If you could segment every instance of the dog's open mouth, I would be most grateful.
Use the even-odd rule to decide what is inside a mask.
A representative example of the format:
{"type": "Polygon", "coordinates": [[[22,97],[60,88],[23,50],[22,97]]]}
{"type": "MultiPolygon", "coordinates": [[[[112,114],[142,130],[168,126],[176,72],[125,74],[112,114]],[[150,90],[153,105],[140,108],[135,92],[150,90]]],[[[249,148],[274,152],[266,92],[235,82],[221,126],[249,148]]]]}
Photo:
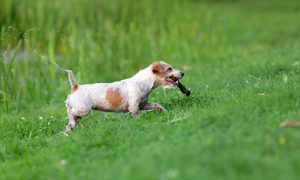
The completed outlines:
{"type": "Polygon", "coordinates": [[[165,78],[165,80],[175,86],[177,86],[179,83],[179,79],[177,78],[172,74],[172,75],[165,78]]]}

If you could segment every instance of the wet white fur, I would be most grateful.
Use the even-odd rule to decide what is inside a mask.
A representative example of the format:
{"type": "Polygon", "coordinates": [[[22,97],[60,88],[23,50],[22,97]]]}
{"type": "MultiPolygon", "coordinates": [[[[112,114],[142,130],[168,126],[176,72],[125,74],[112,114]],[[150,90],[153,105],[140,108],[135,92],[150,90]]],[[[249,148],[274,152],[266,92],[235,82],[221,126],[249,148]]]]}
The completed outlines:
{"type": "MultiPolygon", "coordinates": [[[[152,64],[146,68],[140,71],[136,74],[130,78],[115,82],[111,83],[100,83],[80,85],[76,85],[74,77],[72,71],[68,70],[71,87],[77,86],[78,88],[74,93],[70,93],[66,101],[66,105],[68,113],[69,119],[69,125],[65,128],[69,131],[73,129],[77,125],[80,118],[89,114],[90,110],[96,108],[101,108],[102,111],[117,112],[131,112],[134,117],[138,117],[138,111],[143,110],[154,109],[163,110],[163,107],[156,103],[148,103],[148,97],[152,90],[161,85],[165,87],[172,87],[174,86],[164,80],[164,77],[159,77],[153,74],[152,69],[152,64]],[[105,98],[107,89],[119,89],[122,99],[122,103],[117,107],[112,106],[105,98]]],[[[173,69],[169,74],[172,74],[179,79],[183,77],[180,71],[173,69]]],[[[164,62],[159,62],[162,64],[169,65],[164,62]]]]}

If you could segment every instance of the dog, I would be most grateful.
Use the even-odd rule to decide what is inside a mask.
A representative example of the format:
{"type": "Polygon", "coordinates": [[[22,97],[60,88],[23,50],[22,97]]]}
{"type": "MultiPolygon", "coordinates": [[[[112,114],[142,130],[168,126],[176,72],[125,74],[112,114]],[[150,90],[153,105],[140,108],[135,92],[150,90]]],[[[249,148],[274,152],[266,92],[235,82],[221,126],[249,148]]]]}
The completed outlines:
{"type": "Polygon", "coordinates": [[[175,69],[170,65],[162,61],[160,61],[152,64],[146,68],[140,71],[130,78],[111,83],[101,83],[77,85],[75,81],[74,76],[71,70],[67,70],[70,84],[71,86],[71,91],[66,101],[67,112],[69,118],[69,122],[66,128],[67,131],[71,131],[78,124],[81,117],[88,115],[92,109],[107,112],[130,112],[134,118],[138,118],[139,114],[139,110],[147,110],[156,109],[159,111],[163,111],[163,107],[157,103],[148,102],[148,97],[152,90],[160,86],[167,88],[177,87],[179,83],[179,80],[183,78],[184,73],[175,69]]]}

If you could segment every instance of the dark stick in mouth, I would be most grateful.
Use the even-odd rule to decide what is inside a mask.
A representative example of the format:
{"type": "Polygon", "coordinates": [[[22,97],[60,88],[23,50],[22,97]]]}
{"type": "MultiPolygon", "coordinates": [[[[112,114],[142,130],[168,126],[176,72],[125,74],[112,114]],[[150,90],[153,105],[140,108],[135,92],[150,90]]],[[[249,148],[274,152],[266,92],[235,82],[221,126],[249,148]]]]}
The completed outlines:
{"type": "Polygon", "coordinates": [[[190,95],[190,91],[187,89],[185,88],[187,87],[183,86],[178,80],[178,86],[181,92],[185,94],[187,95],[185,96],[189,96],[190,95]]]}

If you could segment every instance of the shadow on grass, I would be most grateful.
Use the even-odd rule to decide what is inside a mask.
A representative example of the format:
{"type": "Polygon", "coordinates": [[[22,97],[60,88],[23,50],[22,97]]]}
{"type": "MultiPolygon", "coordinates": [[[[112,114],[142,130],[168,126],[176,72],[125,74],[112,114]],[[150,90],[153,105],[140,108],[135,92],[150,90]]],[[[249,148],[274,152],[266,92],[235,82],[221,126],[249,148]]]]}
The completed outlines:
{"type": "Polygon", "coordinates": [[[179,107],[183,109],[187,109],[191,108],[195,106],[201,108],[205,108],[209,106],[212,103],[218,99],[215,97],[204,94],[197,93],[197,91],[194,91],[193,94],[189,97],[184,96],[180,96],[175,98],[170,98],[166,101],[162,103],[161,102],[162,106],[167,107],[171,110],[179,107]],[[196,94],[197,95],[192,95],[194,94],[196,94]]]}

